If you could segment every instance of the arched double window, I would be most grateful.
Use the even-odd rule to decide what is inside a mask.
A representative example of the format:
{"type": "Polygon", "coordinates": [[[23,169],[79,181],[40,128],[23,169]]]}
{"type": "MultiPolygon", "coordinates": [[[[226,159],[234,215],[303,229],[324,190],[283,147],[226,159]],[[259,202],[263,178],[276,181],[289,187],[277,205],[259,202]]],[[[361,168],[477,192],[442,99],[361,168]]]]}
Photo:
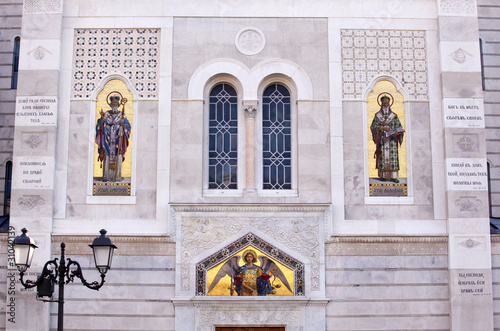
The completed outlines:
{"type": "Polygon", "coordinates": [[[286,87],[280,84],[271,84],[264,90],[262,98],[262,189],[278,190],[287,189],[292,189],[292,134],[291,103],[290,92],[286,87]]]}
{"type": "Polygon", "coordinates": [[[208,144],[208,189],[238,189],[238,184],[237,180],[238,152],[238,115],[237,94],[235,89],[227,83],[221,83],[212,88],[209,95],[208,144]]]}

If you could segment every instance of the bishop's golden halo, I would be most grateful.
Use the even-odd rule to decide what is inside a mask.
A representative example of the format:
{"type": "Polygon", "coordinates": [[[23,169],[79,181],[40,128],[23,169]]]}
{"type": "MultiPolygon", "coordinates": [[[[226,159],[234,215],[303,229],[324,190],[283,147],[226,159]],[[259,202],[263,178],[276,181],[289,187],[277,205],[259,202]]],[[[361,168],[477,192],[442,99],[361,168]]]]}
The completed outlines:
{"type": "Polygon", "coordinates": [[[119,94],[120,98],[120,104],[122,103],[124,99],[121,93],[117,91],[113,91],[111,92],[107,95],[106,100],[107,104],[111,107],[111,104],[110,97],[116,95],[114,94],[119,94]]]}
{"type": "Polygon", "coordinates": [[[388,92],[381,92],[377,97],[377,102],[380,107],[381,105],[381,98],[384,97],[388,97],[391,101],[390,105],[391,107],[394,103],[394,97],[388,92]]]}

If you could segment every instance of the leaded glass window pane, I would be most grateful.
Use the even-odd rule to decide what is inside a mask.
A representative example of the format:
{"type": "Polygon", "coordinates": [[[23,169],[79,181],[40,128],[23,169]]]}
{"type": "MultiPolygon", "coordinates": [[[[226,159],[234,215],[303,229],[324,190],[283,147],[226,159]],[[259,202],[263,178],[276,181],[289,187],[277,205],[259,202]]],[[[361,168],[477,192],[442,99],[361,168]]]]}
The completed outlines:
{"type": "Polygon", "coordinates": [[[263,138],[263,189],[291,189],[292,168],[291,145],[291,108],[290,93],[284,86],[277,84],[273,84],[266,88],[263,94],[263,120],[262,124],[263,138]]]}
{"type": "Polygon", "coordinates": [[[211,89],[209,100],[209,146],[208,150],[209,164],[209,189],[237,189],[237,95],[235,89],[227,84],[220,84],[211,89]]]}

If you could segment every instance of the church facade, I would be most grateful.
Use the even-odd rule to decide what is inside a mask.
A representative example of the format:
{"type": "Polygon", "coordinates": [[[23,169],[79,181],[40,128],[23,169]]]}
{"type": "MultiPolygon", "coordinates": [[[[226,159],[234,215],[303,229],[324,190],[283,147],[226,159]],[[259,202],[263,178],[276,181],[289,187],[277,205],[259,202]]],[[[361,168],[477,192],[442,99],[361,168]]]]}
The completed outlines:
{"type": "Polygon", "coordinates": [[[12,155],[6,146],[5,159],[13,164],[9,228],[3,239],[5,286],[3,291],[5,318],[0,326],[8,330],[56,330],[58,305],[35,300],[36,291],[21,286],[13,259],[12,240],[25,228],[38,247],[26,277],[35,280],[47,260],[58,257],[60,242],[66,243],[66,255],[81,264],[86,281],[99,279],[89,245],[103,227],[117,248],[104,286],[97,292],[87,289],[76,280],[65,287],[65,330],[148,330],[207,331],[240,329],[302,331],[337,330],[493,330],[499,327],[497,303],[499,239],[490,235],[490,217],[494,217],[500,201],[496,195],[498,174],[495,69],[498,50],[489,17],[495,17],[499,7],[487,0],[335,1],[246,2],[241,0],[180,2],[172,1],[126,1],[26,0],[11,10],[22,10],[17,89],[3,94],[12,112],[11,126],[12,155]]]}

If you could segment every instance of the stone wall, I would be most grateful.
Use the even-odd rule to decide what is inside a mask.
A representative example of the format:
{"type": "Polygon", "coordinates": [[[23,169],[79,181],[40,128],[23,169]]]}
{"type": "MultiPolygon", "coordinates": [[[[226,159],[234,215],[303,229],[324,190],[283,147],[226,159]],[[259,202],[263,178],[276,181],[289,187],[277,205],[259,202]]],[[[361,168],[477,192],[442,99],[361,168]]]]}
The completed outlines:
{"type": "Polygon", "coordinates": [[[482,41],[483,81],[484,108],[485,112],[486,138],[487,157],[490,165],[491,205],[492,216],[496,217],[500,217],[500,158],[499,154],[500,126],[500,117],[498,110],[500,103],[500,81],[498,78],[500,74],[500,40],[499,36],[500,32],[500,21],[497,19],[500,14],[500,8],[495,0],[477,0],[478,10],[479,34],[482,41]]]}
{"type": "Polygon", "coordinates": [[[326,330],[401,330],[404,325],[404,330],[449,330],[449,307],[447,237],[336,237],[326,245],[326,293],[330,301],[327,307],[326,330]]]}
{"type": "MultiPolygon", "coordinates": [[[[84,287],[78,278],[65,287],[64,330],[78,331],[103,329],[108,330],[174,330],[174,310],[170,299],[174,297],[175,287],[175,245],[162,237],[111,237],[112,241],[118,248],[115,252],[111,269],[107,273],[104,286],[97,292],[84,287]]],[[[88,246],[94,237],[74,237],[54,236],[52,246],[55,258],[60,251],[59,246],[60,241],[65,241],[67,257],[73,259],[81,264],[84,276],[88,282],[100,279],[99,274],[95,268],[91,250],[88,246]]],[[[51,303],[50,330],[57,330],[57,303],[51,303]]],[[[35,300],[33,292],[33,305],[48,305],[35,300]]]]}
{"type": "Polygon", "coordinates": [[[15,98],[16,94],[16,90],[11,88],[12,78],[12,69],[14,41],[16,37],[20,36],[21,28],[22,1],[16,0],[10,0],[0,2],[0,101],[0,213],[3,213],[5,174],[5,166],[7,161],[12,160],[14,129],[15,98]]]}
{"type": "Polygon", "coordinates": [[[500,268],[500,236],[496,235],[491,237],[492,260],[492,271],[493,293],[493,309],[494,317],[493,315],[494,326],[494,330],[500,330],[500,268]]]}

